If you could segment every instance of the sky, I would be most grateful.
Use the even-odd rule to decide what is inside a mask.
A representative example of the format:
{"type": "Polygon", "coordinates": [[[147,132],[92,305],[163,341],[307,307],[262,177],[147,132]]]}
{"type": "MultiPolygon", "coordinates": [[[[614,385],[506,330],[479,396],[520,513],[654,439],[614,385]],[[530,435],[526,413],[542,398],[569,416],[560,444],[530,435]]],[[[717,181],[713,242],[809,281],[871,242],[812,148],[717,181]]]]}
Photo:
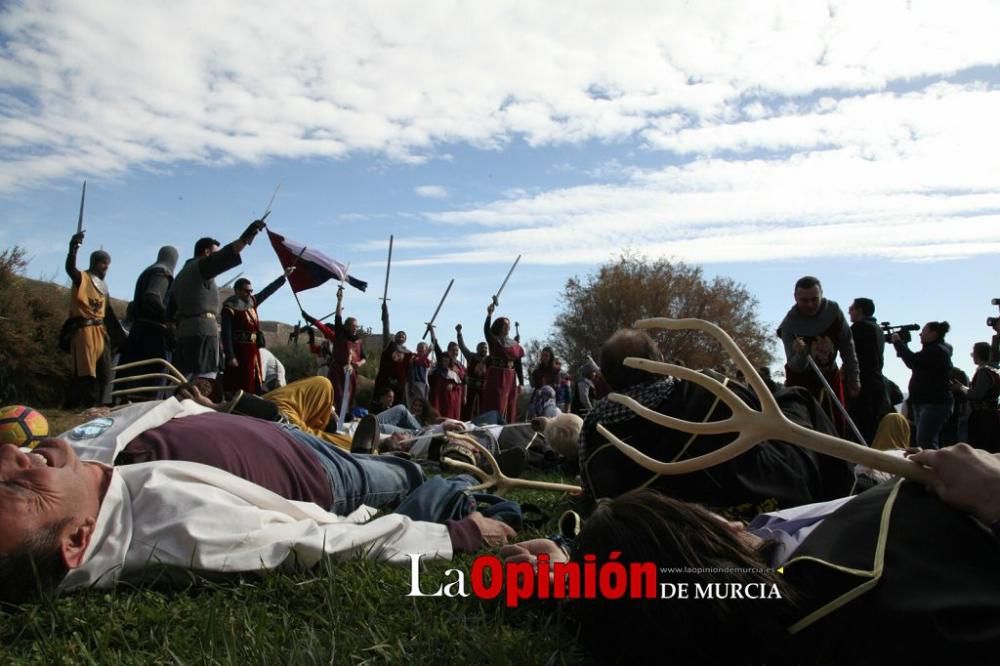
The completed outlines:
{"type": "MultiPolygon", "coordinates": [[[[499,313],[520,322],[524,339],[547,337],[568,277],[585,277],[626,250],[683,261],[741,282],[759,299],[761,319],[776,327],[792,303],[793,283],[807,273],[822,278],[826,296],[846,306],[858,295],[875,299],[878,319],[901,323],[949,320],[956,364],[971,373],[971,343],[989,339],[1000,238],[1000,53],[1000,4],[993,2],[534,2],[343,2],[6,0],[0,7],[0,248],[21,245],[30,255],[29,275],[65,281],[61,266],[76,223],[82,181],[88,181],[82,265],[89,251],[103,247],[114,258],[107,278],[113,295],[129,299],[137,275],[167,243],[188,257],[201,235],[231,241],[264,209],[279,183],[268,226],[341,261],[370,285],[366,294],[349,288],[344,309],[377,330],[389,235],[395,236],[389,291],[392,328],[419,332],[452,277],[456,282],[438,318],[443,341],[457,321],[475,338],[489,302],[516,256],[523,256],[500,299],[499,313]]],[[[263,237],[245,251],[241,269],[259,289],[282,270],[263,237]]],[[[260,307],[261,318],[295,322],[299,309],[287,288],[260,307]]],[[[300,293],[302,305],[315,316],[333,310],[336,284],[300,293]]],[[[910,373],[891,357],[885,372],[904,386],[910,373]]]]}

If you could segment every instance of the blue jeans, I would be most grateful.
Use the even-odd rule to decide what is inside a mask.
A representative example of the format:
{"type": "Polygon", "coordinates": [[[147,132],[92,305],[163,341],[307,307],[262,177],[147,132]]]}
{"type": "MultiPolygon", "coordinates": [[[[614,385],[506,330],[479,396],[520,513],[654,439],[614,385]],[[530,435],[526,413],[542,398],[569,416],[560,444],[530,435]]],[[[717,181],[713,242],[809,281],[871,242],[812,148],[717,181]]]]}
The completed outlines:
{"type": "Polygon", "coordinates": [[[347,515],[362,505],[377,508],[395,506],[425,480],[420,466],[413,462],[392,456],[374,456],[349,453],[293,426],[284,426],[295,439],[315,453],[320,463],[329,476],[334,503],[328,510],[339,515],[347,515]]]}
{"type": "Polygon", "coordinates": [[[930,403],[913,403],[913,415],[916,426],[916,446],[923,448],[939,448],[939,435],[944,425],[948,420],[952,412],[953,407],[951,403],[934,404],[930,403]]]}
{"type": "Polygon", "coordinates": [[[375,417],[380,426],[380,431],[384,434],[409,433],[422,427],[405,405],[400,404],[394,406],[379,413],[375,417]]]}

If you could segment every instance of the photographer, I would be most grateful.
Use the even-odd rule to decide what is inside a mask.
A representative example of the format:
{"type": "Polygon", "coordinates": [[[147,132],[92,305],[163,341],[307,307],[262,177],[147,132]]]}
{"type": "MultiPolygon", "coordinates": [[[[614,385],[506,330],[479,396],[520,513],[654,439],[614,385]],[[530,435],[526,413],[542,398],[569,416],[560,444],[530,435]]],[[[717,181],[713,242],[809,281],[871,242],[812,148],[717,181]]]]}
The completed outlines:
{"type": "Polygon", "coordinates": [[[909,385],[909,399],[913,409],[912,416],[916,426],[916,445],[922,448],[938,448],[940,431],[952,412],[954,402],[951,389],[950,379],[952,347],[943,341],[951,326],[946,322],[931,321],[923,327],[919,335],[923,348],[914,354],[897,332],[891,339],[899,356],[912,373],[909,385]]]}

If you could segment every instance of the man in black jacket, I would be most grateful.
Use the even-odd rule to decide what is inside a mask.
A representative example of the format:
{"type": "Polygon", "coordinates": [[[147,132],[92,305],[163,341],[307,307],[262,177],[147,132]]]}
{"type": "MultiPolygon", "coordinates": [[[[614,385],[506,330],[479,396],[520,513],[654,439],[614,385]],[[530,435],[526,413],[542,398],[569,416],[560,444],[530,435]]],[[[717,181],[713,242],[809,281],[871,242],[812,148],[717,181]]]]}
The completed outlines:
{"type": "Polygon", "coordinates": [[[871,445],[880,419],[892,409],[888,401],[886,388],[882,372],[883,368],[885,343],[884,336],[874,316],[875,304],[871,299],[861,297],[855,299],[847,311],[852,322],[851,332],[858,361],[861,389],[858,395],[848,400],[848,411],[866,442],[871,445]]]}

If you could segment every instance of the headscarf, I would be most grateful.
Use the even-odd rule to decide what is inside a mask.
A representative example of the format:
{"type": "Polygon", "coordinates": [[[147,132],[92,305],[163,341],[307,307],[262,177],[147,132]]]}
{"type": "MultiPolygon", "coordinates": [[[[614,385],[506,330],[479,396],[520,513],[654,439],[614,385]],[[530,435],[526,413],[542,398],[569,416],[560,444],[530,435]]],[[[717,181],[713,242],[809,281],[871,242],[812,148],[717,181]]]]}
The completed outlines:
{"type": "Polygon", "coordinates": [[[910,444],[910,425],[908,420],[899,413],[891,412],[883,417],[880,421],[872,444],[872,448],[883,451],[889,451],[895,449],[907,449],[910,444]]]}

